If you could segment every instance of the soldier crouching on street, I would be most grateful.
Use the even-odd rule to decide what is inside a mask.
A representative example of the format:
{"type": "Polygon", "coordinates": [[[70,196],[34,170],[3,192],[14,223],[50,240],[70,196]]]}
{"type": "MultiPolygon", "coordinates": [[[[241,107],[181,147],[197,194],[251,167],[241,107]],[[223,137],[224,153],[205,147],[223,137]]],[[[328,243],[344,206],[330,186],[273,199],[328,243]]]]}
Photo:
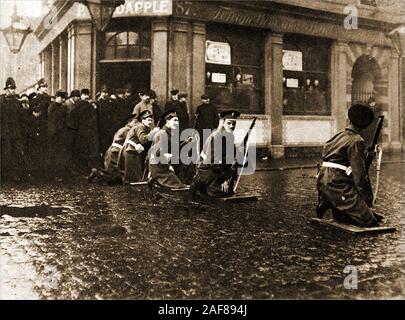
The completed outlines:
{"type": "Polygon", "coordinates": [[[179,135],[179,119],[176,112],[172,110],[167,110],[162,116],[160,123],[164,124],[162,128],[155,134],[151,150],[149,162],[149,169],[151,177],[151,182],[164,187],[172,189],[186,189],[189,187],[182,182],[175,173],[172,164],[177,164],[180,159],[179,154],[180,150],[179,135]]]}
{"type": "Polygon", "coordinates": [[[231,111],[220,112],[220,123],[218,129],[213,131],[204,144],[200,162],[197,169],[197,173],[193,179],[190,190],[193,194],[204,195],[211,197],[228,197],[234,195],[233,187],[237,173],[237,165],[234,160],[237,159],[237,152],[241,152],[235,146],[235,141],[234,132],[236,125],[236,121],[240,114],[238,111],[231,111]]]}
{"type": "Polygon", "coordinates": [[[340,222],[345,222],[362,227],[370,227],[377,226],[382,217],[371,210],[373,202],[373,195],[370,181],[365,163],[366,155],[366,147],[365,142],[360,135],[360,131],[365,129],[373,122],[374,116],[373,112],[369,107],[359,104],[355,104],[349,109],[348,116],[350,124],[345,130],[338,133],[325,144],[322,157],[323,163],[317,178],[317,186],[319,199],[319,203],[316,211],[319,218],[322,218],[327,209],[332,209],[334,219],[340,222]]]}
{"type": "Polygon", "coordinates": [[[93,168],[90,175],[88,177],[88,182],[90,183],[96,180],[98,184],[104,184],[113,185],[122,184],[122,177],[121,173],[119,169],[119,160],[120,154],[124,144],[128,132],[137,122],[133,113],[128,119],[126,125],[118,130],[115,134],[111,145],[106,152],[104,158],[104,169],[99,169],[93,168]]]}
{"type": "Polygon", "coordinates": [[[139,114],[138,119],[139,123],[130,129],[126,138],[123,149],[123,157],[125,170],[123,180],[124,183],[139,182],[144,178],[145,162],[147,154],[153,139],[153,135],[160,129],[158,128],[151,129],[154,125],[153,114],[148,110],[144,110],[139,114]]]}

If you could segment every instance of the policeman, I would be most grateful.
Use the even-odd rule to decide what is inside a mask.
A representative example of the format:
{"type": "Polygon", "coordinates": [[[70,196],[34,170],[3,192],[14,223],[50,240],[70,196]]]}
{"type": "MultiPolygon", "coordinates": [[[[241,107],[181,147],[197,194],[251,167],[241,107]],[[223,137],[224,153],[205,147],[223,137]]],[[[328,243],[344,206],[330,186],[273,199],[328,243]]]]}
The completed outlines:
{"type": "Polygon", "coordinates": [[[139,123],[130,129],[125,140],[123,152],[124,160],[124,174],[123,181],[124,183],[139,182],[144,178],[145,162],[146,156],[153,140],[153,136],[160,128],[151,129],[154,127],[153,115],[149,110],[144,110],[139,114],[138,119],[139,123]]]}
{"type": "Polygon", "coordinates": [[[6,94],[0,96],[0,135],[1,143],[0,147],[1,151],[1,181],[10,180],[18,181],[23,177],[24,171],[24,144],[22,132],[22,123],[21,114],[22,106],[15,93],[16,88],[16,84],[13,78],[7,78],[4,89],[6,94]]]}
{"type": "Polygon", "coordinates": [[[349,109],[348,116],[350,124],[346,129],[338,133],[328,141],[326,143],[323,150],[323,163],[318,176],[317,183],[319,202],[317,209],[318,218],[322,218],[326,210],[331,209],[335,220],[339,222],[346,222],[363,227],[368,227],[377,226],[382,217],[371,210],[373,202],[373,195],[370,181],[366,167],[365,161],[366,155],[366,147],[364,139],[360,136],[360,132],[368,127],[374,121],[374,115],[372,110],[367,106],[359,104],[355,104],[349,109]]]}
{"type": "Polygon", "coordinates": [[[218,128],[211,133],[204,145],[201,155],[201,160],[198,166],[196,174],[191,185],[191,192],[195,194],[205,195],[211,197],[225,197],[233,195],[233,186],[237,173],[237,167],[235,161],[237,157],[237,150],[235,146],[235,141],[234,132],[237,120],[240,115],[238,111],[229,110],[220,113],[220,123],[218,128]]]}
{"type": "Polygon", "coordinates": [[[178,164],[180,160],[179,153],[180,148],[178,132],[179,120],[177,113],[172,110],[167,110],[162,116],[161,122],[164,126],[155,134],[152,145],[149,162],[149,171],[151,175],[152,181],[158,185],[172,189],[186,189],[189,187],[183,183],[174,172],[173,164],[178,164]]]}

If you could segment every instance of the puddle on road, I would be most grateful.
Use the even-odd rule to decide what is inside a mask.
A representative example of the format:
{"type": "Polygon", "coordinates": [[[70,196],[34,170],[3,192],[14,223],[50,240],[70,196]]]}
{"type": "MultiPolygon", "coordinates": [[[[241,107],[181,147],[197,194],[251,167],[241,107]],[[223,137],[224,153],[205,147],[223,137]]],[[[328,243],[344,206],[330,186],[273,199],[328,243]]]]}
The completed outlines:
{"type": "Polygon", "coordinates": [[[72,209],[68,207],[53,206],[47,205],[30,205],[26,206],[20,205],[2,205],[0,208],[0,217],[5,215],[13,217],[25,217],[30,218],[52,216],[58,215],[69,212],[72,209]]]}

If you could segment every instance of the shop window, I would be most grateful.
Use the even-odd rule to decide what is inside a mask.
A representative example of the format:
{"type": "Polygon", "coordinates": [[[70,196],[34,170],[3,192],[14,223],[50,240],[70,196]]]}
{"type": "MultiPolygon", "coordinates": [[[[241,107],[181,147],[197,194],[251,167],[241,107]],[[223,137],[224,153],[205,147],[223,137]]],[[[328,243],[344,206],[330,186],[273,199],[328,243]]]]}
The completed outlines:
{"type": "Polygon", "coordinates": [[[150,51],[151,43],[150,36],[150,32],[122,32],[120,33],[110,32],[106,34],[104,58],[108,60],[136,59],[150,59],[151,54],[150,51]]]}
{"type": "Polygon", "coordinates": [[[330,100],[330,41],[322,39],[292,35],[284,35],[283,66],[283,114],[288,115],[331,115],[330,100]]]}
{"type": "Polygon", "coordinates": [[[263,76],[264,36],[261,31],[220,25],[207,26],[206,57],[206,92],[211,96],[213,101],[217,106],[219,110],[235,109],[243,113],[264,113],[263,98],[263,76]]]}

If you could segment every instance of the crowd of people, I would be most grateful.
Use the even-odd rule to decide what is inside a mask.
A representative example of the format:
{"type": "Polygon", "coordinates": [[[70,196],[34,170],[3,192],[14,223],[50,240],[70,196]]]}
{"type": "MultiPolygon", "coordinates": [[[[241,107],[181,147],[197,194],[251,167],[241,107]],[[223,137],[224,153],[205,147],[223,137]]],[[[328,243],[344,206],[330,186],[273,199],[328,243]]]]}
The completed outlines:
{"type": "Polygon", "coordinates": [[[8,78],[4,89],[6,93],[0,96],[1,136],[1,182],[10,180],[17,181],[33,181],[56,179],[61,181],[72,175],[81,175],[86,176],[107,162],[111,156],[111,149],[120,145],[120,158],[117,166],[122,182],[131,182],[139,179],[139,170],[135,169],[131,154],[135,151],[130,141],[138,141],[139,132],[131,128],[146,121],[141,118],[147,116],[147,128],[162,127],[162,114],[168,111],[175,112],[179,120],[179,131],[192,127],[201,132],[205,129],[217,128],[219,119],[217,110],[206,94],[202,96],[202,104],[197,108],[198,122],[190,117],[187,105],[187,95],[174,89],[170,92],[171,96],[162,109],[159,105],[155,90],[142,89],[135,94],[129,89],[109,90],[106,86],[102,87],[92,101],[90,89],[72,90],[69,94],[59,89],[52,97],[48,92],[48,85],[45,79],[41,79],[37,82],[36,93],[17,95],[15,79],[8,78]]]}

